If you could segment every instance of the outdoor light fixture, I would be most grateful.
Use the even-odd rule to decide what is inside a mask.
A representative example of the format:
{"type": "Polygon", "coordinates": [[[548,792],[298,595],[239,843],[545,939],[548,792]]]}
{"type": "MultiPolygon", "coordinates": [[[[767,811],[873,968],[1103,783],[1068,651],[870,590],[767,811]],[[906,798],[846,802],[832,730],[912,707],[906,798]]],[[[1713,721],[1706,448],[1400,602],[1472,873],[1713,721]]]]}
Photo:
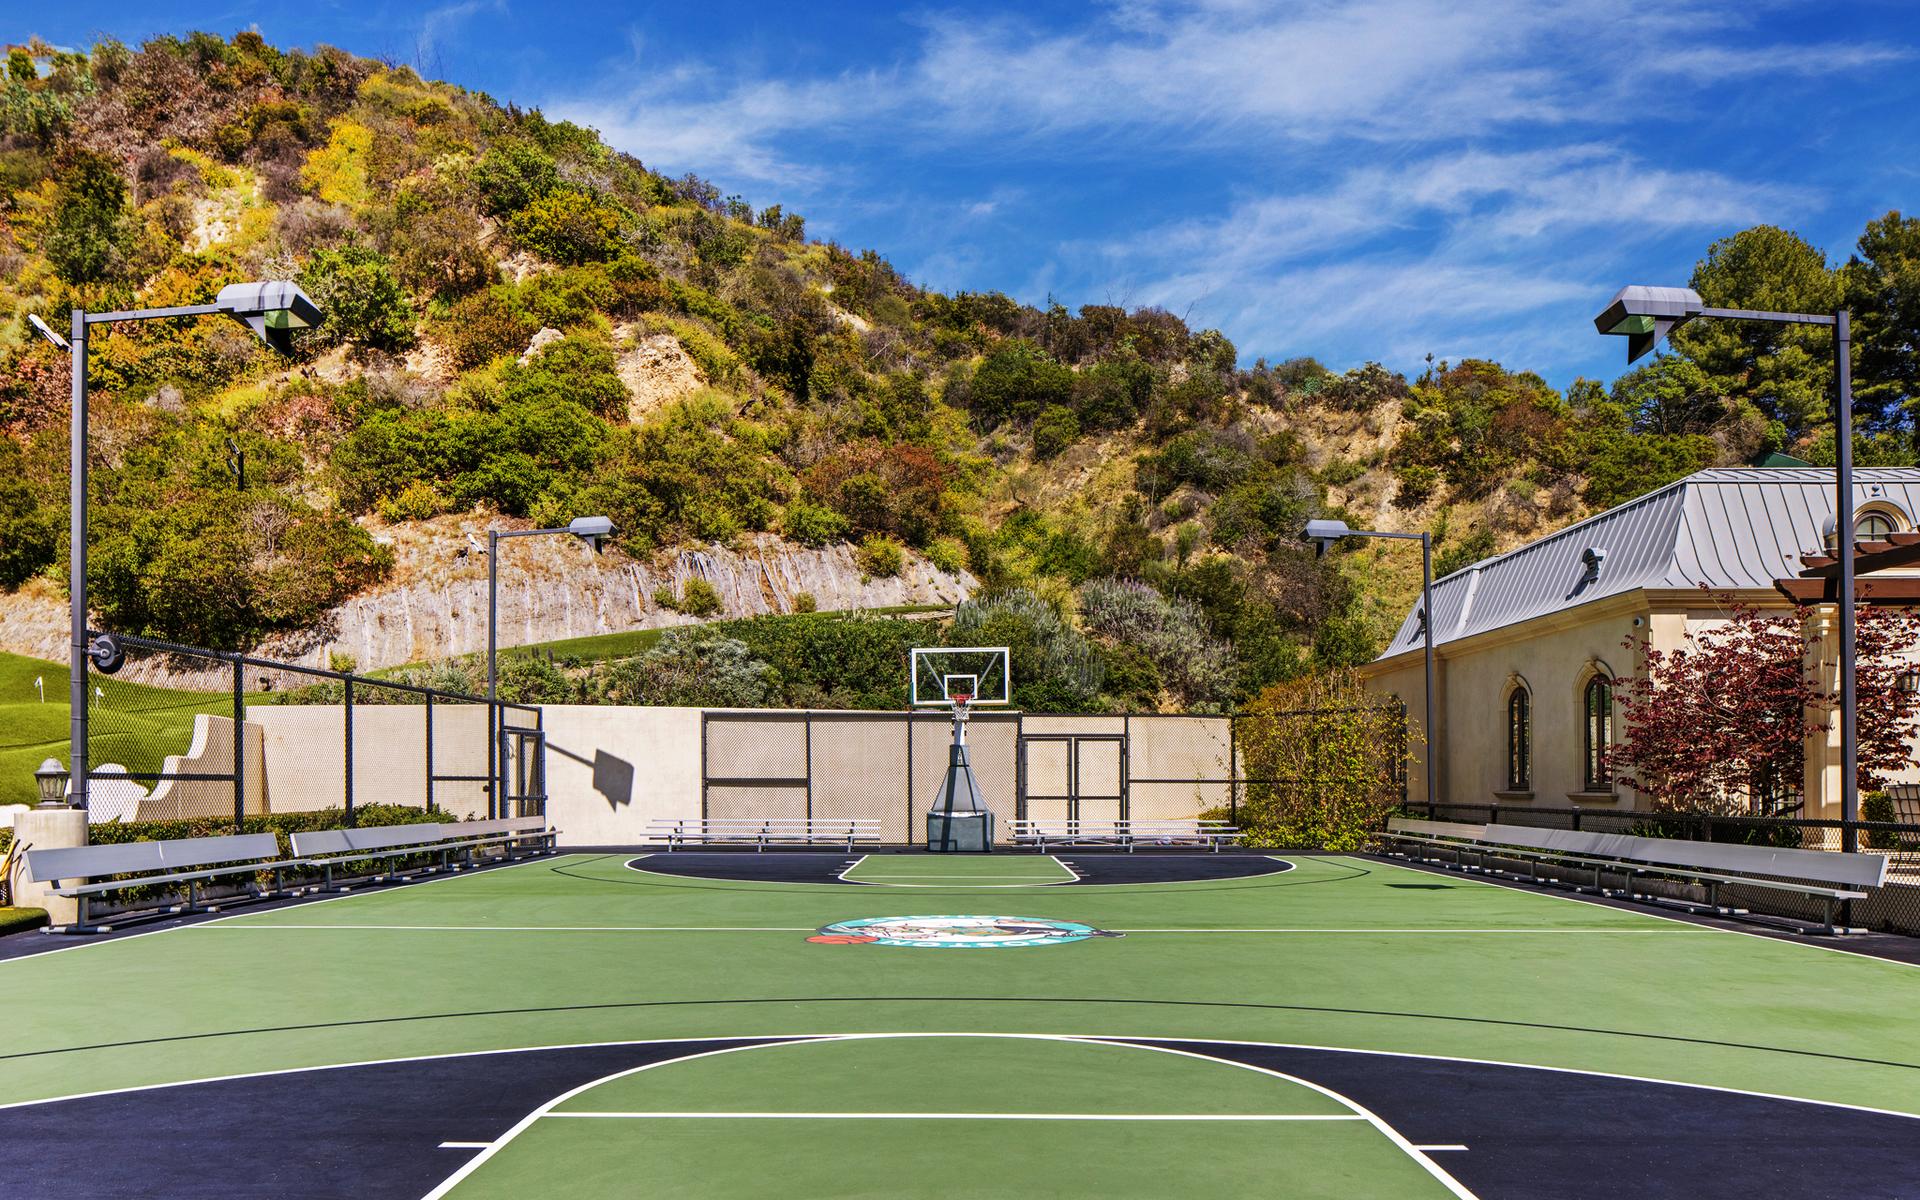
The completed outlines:
{"type": "Polygon", "coordinates": [[[1648,353],[1680,325],[1706,311],[1701,297],[1689,288],[1632,285],[1620,290],[1606,309],[1595,320],[1596,328],[1603,334],[1628,336],[1628,362],[1633,362],[1648,353]]]}
{"type": "Polygon", "coordinates": [[[66,785],[69,775],[65,767],[55,758],[46,758],[35,773],[41,807],[60,807],[64,805],[66,785]]]}
{"type": "Polygon", "coordinates": [[[1920,694],[1920,668],[1910,666],[1899,674],[1896,679],[1898,690],[1903,693],[1911,695],[1920,694]]]}
{"type": "Polygon", "coordinates": [[[1349,536],[1353,536],[1353,532],[1343,520],[1317,519],[1308,521],[1302,538],[1314,544],[1316,557],[1323,557],[1334,543],[1349,536]]]}
{"type": "Polygon", "coordinates": [[[1635,285],[1622,288],[1594,322],[1600,334],[1627,336],[1630,364],[1651,351],[1675,329],[1689,320],[1704,318],[1747,320],[1776,324],[1822,326],[1832,329],[1836,381],[1835,420],[1836,447],[1834,553],[1838,561],[1837,599],[1841,670],[1840,684],[1842,851],[1855,851],[1858,839],[1851,823],[1857,820],[1857,678],[1855,624],[1855,580],[1853,510],[1853,450],[1850,310],[1843,308],[1824,314],[1795,313],[1709,307],[1693,289],[1635,285]]]}
{"type": "Polygon", "coordinates": [[[497,701],[497,611],[499,542],[509,538],[560,535],[570,535],[581,538],[597,553],[603,540],[615,534],[615,524],[604,514],[574,518],[567,527],[523,530],[489,530],[488,545],[487,694],[489,705],[489,722],[496,748],[496,786],[492,792],[495,797],[503,796],[506,776],[506,738],[501,723],[500,707],[497,701]]]}
{"type": "Polygon", "coordinates": [[[1418,534],[1352,530],[1342,519],[1315,519],[1307,522],[1301,537],[1315,545],[1316,557],[1323,557],[1333,544],[1348,537],[1372,538],[1394,540],[1416,540],[1421,543],[1423,576],[1422,601],[1419,617],[1424,646],[1425,714],[1423,732],[1427,745],[1424,756],[1427,802],[1431,805],[1438,802],[1436,760],[1434,746],[1435,676],[1434,623],[1432,616],[1432,538],[1426,531],[1418,534]]]}
{"type": "Polygon", "coordinates": [[[291,354],[293,330],[314,327],[323,317],[316,304],[294,283],[286,281],[231,284],[216,294],[215,308],[246,326],[268,346],[283,354],[291,354]]]}
{"type": "Polygon", "coordinates": [[[90,664],[107,674],[117,669],[125,655],[109,637],[91,637],[88,630],[87,443],[87,369],[89,330],[92,326],[203,316],[226,316],[244,325],[271,348],[283,354],[291,353],[293,330],[312,327],[323,319],[320,309],[296,284],[285,280],[232,284],[219,290],[213,303],[102,312],[70,311],[70,333],[64,338],[35,313],[27,317],[32,328],[53,345],[69,353],[71,369],[69,532],[69,649],[71,798],[76,807],[86,808],[88,787],[88,693],[86,676],[90,664]]]}

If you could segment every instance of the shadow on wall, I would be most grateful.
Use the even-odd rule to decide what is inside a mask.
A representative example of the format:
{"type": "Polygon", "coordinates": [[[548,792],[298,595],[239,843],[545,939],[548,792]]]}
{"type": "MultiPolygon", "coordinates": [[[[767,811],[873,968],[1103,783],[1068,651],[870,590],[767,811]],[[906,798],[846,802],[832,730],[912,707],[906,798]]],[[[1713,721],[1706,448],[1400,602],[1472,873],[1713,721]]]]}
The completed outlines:
{"type": "Polygon", "coordinates": [[[595,751],[592,780],[594,789],[605,796],[611,808],[631,804],[636,769],[632,763],[601,750],[595,751]]]}
{"type": "Polygon", "coordinates": [[[592,787],[605,797],[611,809],[631,804],[636,771],[632,763],[597,748],[591,760],[550,741],[546,744],[548,749],[574,761],[592,767],[592,787]]]}

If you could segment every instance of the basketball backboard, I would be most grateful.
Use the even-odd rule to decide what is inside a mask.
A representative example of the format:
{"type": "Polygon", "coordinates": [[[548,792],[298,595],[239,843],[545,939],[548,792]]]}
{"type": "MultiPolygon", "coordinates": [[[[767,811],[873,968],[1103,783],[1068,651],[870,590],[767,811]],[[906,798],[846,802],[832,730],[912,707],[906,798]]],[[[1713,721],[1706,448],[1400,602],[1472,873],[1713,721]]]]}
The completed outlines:
{"type": "Polygon", "coordinates": [[[966,647],[962,648],[922,648],[911,651],[911,704],[918,708],[951,708],[957,697],[964,697],[970,707],[1009,705],[1011,696],[1010,657],[1007,647],[966,647]]]}

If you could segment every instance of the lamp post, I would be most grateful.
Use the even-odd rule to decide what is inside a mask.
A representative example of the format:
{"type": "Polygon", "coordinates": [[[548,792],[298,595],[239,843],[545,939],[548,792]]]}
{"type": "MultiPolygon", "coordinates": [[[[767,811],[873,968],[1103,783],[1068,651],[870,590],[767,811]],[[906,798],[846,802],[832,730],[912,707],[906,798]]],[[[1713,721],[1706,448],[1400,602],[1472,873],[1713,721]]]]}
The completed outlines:
{"type": "Polygon", "coordinates": [[[1853,497],[1852,396],[1850,310],[1841,307],[1830,314],[1807,314],[1708,307],[1693,289],[1634,285],[1623,288],[1594,322],[1599,333],[1628,336],[1628,363],[1649,353],[1677,327],[1696,318],[1747,320],[1778,324],[1831,327],[1836,375],[1836,452],[1835,505],[1838,629],[1840,649],[1840,683],[1842,851],[1857,850],[1857,831],[1851,824],[1858,819],[1857,670],[1853,497]]]}
{"type": "Polygon", "coordinates": [[[65,806],[63,794],[69,777],[67,770],[53,757],[46,758],[35,773],[38,794],[41,808],[60,808],[65,806]]]}
{"type": "Polygon", "coordinates": [[[495,787],[489,806],[497,809],[503,800],[506,765],[504,735],[497,696],[497,598],[499,545],[502,539],[557,535],[570,535],[581,538],[597,553],[603,540],[615,532],[614,522],[604,515],[574,518],[567,527],[524,530],[489,530],[488,543],[487,695],[490,727],[496,756],[495,787]]]}
{"type": "Polygon", "coordinates": [[[1424,732],[1427,744],[1424,759],[1427,802],[1430,806],[1438,803],[1434,723],[1435,701],[1435,659],[1432,599],[1431,535],[1424,531],[1418,534],[1352,530],[1344,521],[1323,519],[1308,521],[1302,539],[1315,543],[1316,555],[1324,555],[1334,543],[1349,537],[1418,541],[1421,545],[1423,574],[1421,620],[1424,636],[1424,732]]]}
{"type": "Polygon", "coordinates": [[[63,338],[35,314],[28,317],[33,328],[56,347],[69,352],[71,374],[69,543],[70,639],[70,806],[86,809],[88,786],[88,715],[87,668],[91,658],[105,669],[117,669],[121,652],[110,637],[88,638],[87,551],[87,356],[89,327],[161,319],[222,315],[242,323],[271,348],[283,354],[291,353],[293,330],[311,327],[321,319],[320,309],[291,281],[237,283],[223,288],[211,304],[90,313],[79,308],[72,311],[69,337],[63,338]]]}

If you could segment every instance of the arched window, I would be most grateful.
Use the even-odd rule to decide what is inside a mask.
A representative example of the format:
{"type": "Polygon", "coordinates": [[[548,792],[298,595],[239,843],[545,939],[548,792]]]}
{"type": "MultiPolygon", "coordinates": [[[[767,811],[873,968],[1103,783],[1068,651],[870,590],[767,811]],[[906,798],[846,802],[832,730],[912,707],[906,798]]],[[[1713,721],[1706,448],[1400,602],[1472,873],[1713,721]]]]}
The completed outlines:
{"type": "Polygon", "coordinates": [[[1882,510],[1869,510],[1860,517],[1855,526],[1856,542],[1885,540],[1890,534],[1897,532],[1899,528],[1892,515],[1882,510]]]}
{"type": "Polygon", "coordinates": [[[1517,684],[1510,690],[1507,707],[1507,790],[1518,792],[1532,790],[1531,701],[1530,693],[1524,684],[1517,684]]]}
{"type": "Polygon", "coordinates": [[[1586,684],[1583,693],[1583,790],[1590,792],[1612,791],[1612,785],[1607,766],[1607,750],[1613,740],[1613,705],[1609,676],[1596,672],[1586,684]]]}

